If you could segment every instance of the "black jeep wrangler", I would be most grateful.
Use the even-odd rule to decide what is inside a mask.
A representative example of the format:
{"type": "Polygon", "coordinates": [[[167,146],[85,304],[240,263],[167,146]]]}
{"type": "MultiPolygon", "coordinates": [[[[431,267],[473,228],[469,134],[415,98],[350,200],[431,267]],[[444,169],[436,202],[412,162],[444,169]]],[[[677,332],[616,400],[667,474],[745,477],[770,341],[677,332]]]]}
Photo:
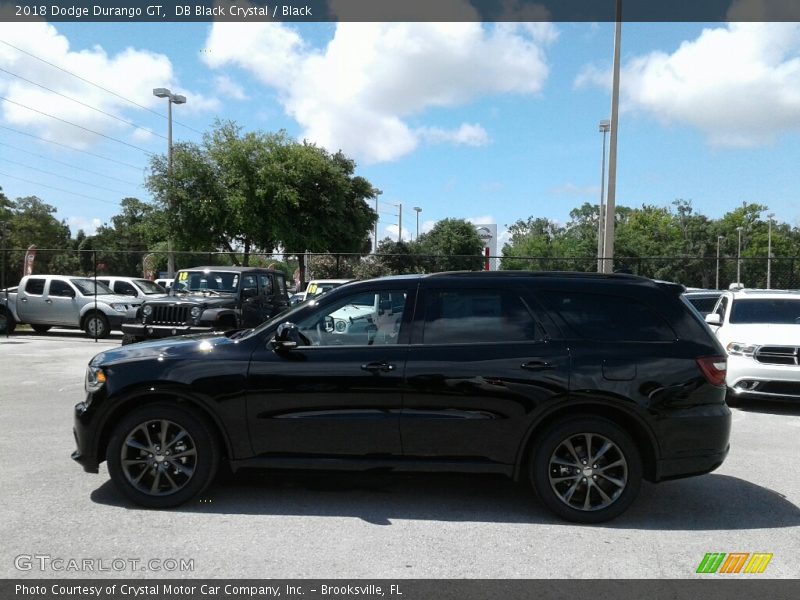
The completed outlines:
{"type": "Polygon", "coordinates": [[[284,274],[263,268],[247,267],[197,267],[178,271],[169,295],[163,298],[146,301],[134,311],[130,311],[123,325],[123,345],[151,339],[178,335],[254,327],[283,311],[289,306],[288,296],[284,274]]]}

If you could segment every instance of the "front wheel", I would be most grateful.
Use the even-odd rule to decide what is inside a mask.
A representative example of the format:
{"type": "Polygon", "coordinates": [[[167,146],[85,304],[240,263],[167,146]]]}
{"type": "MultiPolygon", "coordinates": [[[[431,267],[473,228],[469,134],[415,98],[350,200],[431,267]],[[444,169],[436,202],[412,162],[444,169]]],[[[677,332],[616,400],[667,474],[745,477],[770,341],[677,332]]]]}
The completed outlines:
{"type": "Polygon", "coordinates": [[[557,422],[536,446],[530,465],[530,478],[537,495],[545,506],[565,520],[581,523],[599,523],[613,519],[628,509],[638,494],[642,476],[642,464],[639,450],[629,435],[613,422],[603,418],[587,416],[568,419],[557,422]]]}
{"type": "Polygon", "coordinates": [[[213,480],[219,464],[219,448],[214,435],[205,422],[188,409],[177,405],[159,403],[144,406],[123,418],[115,428],[108,445],[106,458],[111,479],[120,491],[133,502],[147,508],[169,508],[183,504],[202,492],[213,480]]]}
{"type": "Polygon", "coordinates": [[[109,336],[110,332],[110,328],[108,320],[102,313],[91,313],[86,318],[84,322],[84,330],[89,337],[94,338],[105,338],[109,336]]]}

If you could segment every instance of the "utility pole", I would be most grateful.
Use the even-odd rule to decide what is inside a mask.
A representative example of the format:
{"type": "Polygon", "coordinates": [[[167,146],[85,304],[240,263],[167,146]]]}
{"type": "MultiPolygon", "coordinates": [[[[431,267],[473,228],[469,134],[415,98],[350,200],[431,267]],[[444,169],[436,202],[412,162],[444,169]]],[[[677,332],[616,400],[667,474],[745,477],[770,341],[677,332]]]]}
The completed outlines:
{"type": "Polygon", "coordinates": [[[614,50],[610,134],[608,189],[605,217],[605,228],[603,273],[613,273],[615,220],[617,157],[618,117],[619,94],[621,29],[622,15],[622,0],[616,0],[616,17],[614,50]]]}

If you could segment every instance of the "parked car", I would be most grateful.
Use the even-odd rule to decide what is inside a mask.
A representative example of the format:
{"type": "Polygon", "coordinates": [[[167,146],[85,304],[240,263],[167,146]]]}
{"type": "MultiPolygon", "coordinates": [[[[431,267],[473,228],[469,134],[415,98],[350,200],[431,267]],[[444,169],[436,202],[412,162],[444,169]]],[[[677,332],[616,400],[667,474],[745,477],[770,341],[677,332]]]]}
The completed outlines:
{"type": "Polygon", "coordinates": [[[252,267],[215,267],[205,266],[178,271],[169,295],[164,297],[149,299],[129,315],[122,327],[124,333],[122,345],[150,339],[193,333],[201,333],[254,327],[289,307],[284,274],[273,270],[252,267]]]}
{"type": "Polygon", "coordinates": [[[351,279],[319,279],[309,281],[309,282],[305,290],[294,295],[298,297],[295,304],[306,300],[336,288],[351,281],[351,279]]]}
{"type": "Polygon", "coordinates": [[[159,278],[154,280],[154,283],[161,286],[162,287],[167,291],[171,289],[174,279],[159,278]]]}
{"type": "Polygon", "coordinates": [[[115,276],[101,276],[96,279],[106,285],[116,294],[139,298],[143,300],[150,298],[163,297],[167,295],[167,290],[162,286],[152,281],[143,278],[139,278],[115,276]]]}
{"type": "Polygon", "coordinates": [[[800,292],[742,289],[723,292],[712,314],[706,315],[706,320],[729,355],[726,382],[735,398],[762,400],[800,401],[800,292]]]}
{"type": "Polygon", "coordinates": [[[17,324],[30,324],[36,332],[44,333],[54,326],[82,328],[90,337],[106,338],[112,329],[119,329],[127,311],[141,304],[140,300],[127,296],[116,295],[105,285],[90,278],[53,275],[34,275],[23,278],[15,292],[9,292],[6,305],[6,293],[0,295],[0,333],[13,332],[17,324]]]}
{"type": "Polygon", "coordinates": [[[87,472],[98,473],[99,462],[106,461],[111,479],[129,500],[149,508],[180,506],[206,489],[223,459],[235,470],[242,467],[484,471],[529,480],[544,505],[564,519],[592,524],[619,516],[635,500],[642,477],[653,482],[705,473],[717,469],[728,453],[731,414],[725,403],[725,352],[695,311],[679,299],[683,288],[630,275],[562,274],[500,271],[389,277],[349,284],[294,308],[252,330],[168,339],[109,350],[92,358],[86,372],[86,400],[75,407],[75,458],[87,472]],[[372,307],[371,327],[349,333],[337,332],[335,324],[338,311],[353,304],[372,307]]]}
{"type": "Polygon", "coordinates": [[[684,293],[684,297],[697,309],[700,314],[704,316],[713,312],[718,300],[723,292],[720,290],[713,290],[691,289],[684,293]]]}

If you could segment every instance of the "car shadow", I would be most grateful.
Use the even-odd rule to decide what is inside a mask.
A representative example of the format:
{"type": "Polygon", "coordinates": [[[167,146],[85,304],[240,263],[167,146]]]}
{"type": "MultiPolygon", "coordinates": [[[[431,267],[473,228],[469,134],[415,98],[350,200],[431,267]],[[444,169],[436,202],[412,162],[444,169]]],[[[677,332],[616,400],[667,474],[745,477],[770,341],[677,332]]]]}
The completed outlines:
{"type": "MultiPolygon", "coordinates": [[[[393,519],[468,522],[554,524],[562,522],[536,501],[528,487],[497,475],[413,474],[378,472],[247,471],[226,476],[215,482],[201,497],[173,510],[190,513],[352,517],[377,525],[391,525],[393,519]]],[[[644,483],[639,497],[630,510],[615,520],[600,526],[617,529],[672,530],[742,530],[800,526],[800,509],[779,493],[731,476],[711,474],[693,478],[655,484],[644,483]]],[[[144,510],[127,501],[108,480],[90,495],[95,503],[135,510],[144,510]]]]}
{"type": "Polygon", "coordinates": [[[767,414],[785,416],[800,416],[800,401],[794,403],[784,402],[759,401],[745,400],[734,400],[728,399],[727,402],[731,408],[735,408],[746,412],[750,412],[767,414]]]}

